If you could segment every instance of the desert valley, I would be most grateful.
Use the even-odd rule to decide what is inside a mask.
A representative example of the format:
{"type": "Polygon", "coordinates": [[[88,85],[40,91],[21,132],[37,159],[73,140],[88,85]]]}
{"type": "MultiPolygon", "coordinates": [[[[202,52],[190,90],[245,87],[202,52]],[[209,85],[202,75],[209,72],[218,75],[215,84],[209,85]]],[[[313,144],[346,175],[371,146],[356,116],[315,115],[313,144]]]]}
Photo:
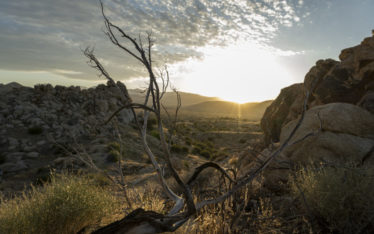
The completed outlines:
{"type": "MultiPolygon", "coordinates": [[[[127,56],[125,60],[129,64],[121,67],[130,71],[128,77],[120,80],[114,78],[108,68],[116,67],[113,62],[100,57],[101,50],[88,45],[79,51],[100,81],[97,85],[86,87],[74,85],[54,85],[44,82],[29,85],[18,81],[2,82],[0,69],[0,233],[46,233],[94,233],[98,234],[123,233],[374,233],[374,31],[353,46],[340,50],[339,59],[319,57],[298,82],[279,88],[273,99],[265,98],[286,72],[272,63],[255,74],[253,85],[267,84],[262,101],[241,102],[247,98],[236,98],[246,83],[239,84],[234,71],[223,86],[236,85],[238,91],[224,93],[216,97],[176,89],[168,73],[178,74],[176,68],[159,67],[152,56],[165,56],[160,52],[167,47],[175,64],[201,55],[203,49],[191,52],[186,45],[194,44],[193,34],[199,27],[190,26],[191,36],[184,45],[187,58],[183,57],[177,47],[156,41],[150,31],[134,37],[129,28],[117,26],[116,9],[111,1],[99,1],[98,5],[104,25],[102,30],[110,44],[127,56]],[[261,74],[273,75],[274,83],[261,82],[261,74]],[[140,87],[130,86],[142,76],[140,87]],[[232,98],[239,102],[226,101],[232,98]]],[[[193,21],[192,12],[197,9],[201,17],[214,11],[198,1],[186,14],[193,21]]],[[[137,23],[152,24],[146,19],[149,8],[139,9],[132,5],[139,1],[130,4],[139,15],[137,23]]],[[[280,57],[300,56],[309,51],[276,50],[280,57]]],[[[54,69],[55,74],[64,74],[71,79],[87,73],[54,69]]],[[[265,57],[267,61],[272,61],[268,54],[260,52],[250,59],[252,63],[265,57]]],[[[205,93],[219,91],[219,85],[210,80],[205,93]]],[[[178,44],[181,40],[173,30],[169,40],[178,44]]],[[[157,18],[173,25],[171,16],[162,15],[157,18]]],[[[214,22],[220,26],[228,24],[224,17],[214,22]]],[[[301,8],[305,2],[296,0],[295,9],[301,8]]],[[[253,4],[253,13],[260,11],[260,4],[253,4]]],[[[199,58],[202,63],[210,69],[208,59],[199,58]]],[[[212,37],[221,33],[209,34],[210,26],[203,32],[212,37]]],[[[219,61],[217,65],[215,76],[220,77],[219,61]]],[[[283,11],[297,14],[283,5],[283,11]]],[[[303,19],[293,16],[295,24],[303,19]]],[[[199,91],[202,81],[194,86],[199,91]]],[[[183,84],[183,77],[175,82],[183,84]]],[[[63,43],[74,43],[64,38],[63,43]]]]}

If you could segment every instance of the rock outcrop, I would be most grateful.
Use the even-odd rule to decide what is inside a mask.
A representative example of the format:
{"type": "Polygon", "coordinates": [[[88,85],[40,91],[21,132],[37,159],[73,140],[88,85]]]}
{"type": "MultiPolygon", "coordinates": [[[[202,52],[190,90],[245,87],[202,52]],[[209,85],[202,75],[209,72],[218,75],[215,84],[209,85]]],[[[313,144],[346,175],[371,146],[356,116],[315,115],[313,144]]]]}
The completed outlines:
{"type": "MultiPolygon", "coordinates": [[[[295,134],[290,143],[290,146],[285,149],[283,154],[289,160],[295,163],[307,163],[313,161],[317,161],[329,163],[335,163],[354,162],[358,165],[364,164],[371,160],[374,156],[374,115],[362,108],[355,105],[344,103],[332,103],[324,105],[318,106],[309,109],[306,113],[302,124],[295,134]],[[305,136],[312,133],[312,135],[302,140],[305,136]]],[[[282,144],[294,128],[297,122],[297,119],[290,122],[282,128],[280,139],[280,144],[282,144]]]]}
{"type": "MultiPolygon", "coordinates": [[[[265,173],[265,186],[273,191],[281,191],[280,185],[288,180],[290,171],[294,166],[305,165],[312,163],[323,163],[329,165],[340,165],[353,162],[356,166],[374,167],[374,34],[373,37],[364,39],[360,45],[343,50],[339,57],[341,61],[336,61],[331,59],[319,60],[305,76],[304,83],[292,85],[283,89],[278,97],[267,109],[261,121],[261,126],[265,134],[265,145],[269,146],[257,157],[261,160],[266,160],[279,146],[283,144],[295,127],[302,111],[306,92],[310,93],[308,105],[303,121],[286,148],[269,166],[265,173]]],[[[259,164],[255,161],[254,165],[259,164]]]]}
{"type": "MultiPolygon", "coordinates": [[[[84,143],[88,143],[101,135],[104,141],[109,141],[114,128],[110,125],[101,125],[108,119],[112,113],[122,106],[125,100],[120,91],[113,85],[99,85],[95,88],[85,89],[78,87],[69,87],[46,85],[37,85],[33,88],[25,87],[16,83],[12,83],[5,85],[0,84],[0,171],[5,174],[34,168],[42,165],[41,161],[45,161],[54,160],[58,157],[67,156],[54,152],[60,150],[55,147],[55,141],[62,145],[70,145],[75,142],[84,143]]],[[[123,126],[128,124],[132,119],[132,115],[129,110],[124,110],[117,115],[118,124],[123,126]]]]}
{"type": "Polygon", "coordinates": [[[282,89],[279,96],[272,103],[266,110],[261,121],[261,127],[264,132],[266,145],[272,142],[278,142],[281,130],[284,124],[296,118],[300,114],[302,110],[301,108],[304,97],[304,86],[301,82],[300,84],[295,84],[288,87],[282,89]]]}
{"type": "Polygon", "coordinates": [[[303,84],[293,85],[283,89],[278,97],[267,109],[261,121],[261,126],[264,131],[266,144],[280,141],[280,136],[281,128],[294,119],[301,113],[303,102],[301,97],[304,97],[307,89],[311,94],[310,100],[308,104],[309,108],[330,103],[340,102],[357,105],[374,114],[374,36],[365,39],[357,46],[343,50],[339,57],[341,62],[330,59],[322,60],[317,61],[315,66],[306,74],[303,84]]]}

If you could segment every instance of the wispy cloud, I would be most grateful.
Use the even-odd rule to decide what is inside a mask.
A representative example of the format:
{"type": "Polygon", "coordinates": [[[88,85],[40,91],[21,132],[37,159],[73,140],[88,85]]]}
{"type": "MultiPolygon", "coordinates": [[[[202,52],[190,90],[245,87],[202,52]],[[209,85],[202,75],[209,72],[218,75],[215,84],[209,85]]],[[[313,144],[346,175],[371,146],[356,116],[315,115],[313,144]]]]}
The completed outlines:
{"type": "MultiPolygon", "coordinates": [[[[251,40],[266,46],[277,34],[280,27],[290,27],[300,21],[303,16],[298,9],[304,4],[302,0],[282,0],[276,1],[264,0],[260,1],[226,0],[218,1],[204,0],[104,0],[105,9],[110,19],[135,35],[152,30],[156,40],[155,55],[159,62],[177,63],[192,58],[201,58],[205,55],[198,49],[210,45],[225,46],[240,41],[251,40]]],[[[145,72],[137,62],[127,56],[123,57],[107,40],[102,32],[103,22],[98,6],[98,2],[90,0],[71,1],[27,0],[10,1],[0,0],[0,69],[17,70],[43,70],[76,78],[96,79],[94,73],[86,64],[80,50],[88,45],[94,45],[104,61],[113,68],[114,76],[120,79],[143,76],[145,72]]],[[[289,55],[293,52],[284,52],[289,55]]]]}
{"type": "Polygon", "coordinates": [[[56,73],[64,75],[77,75],[82,74],[82,72],[67,70],[60,69],[56,69],[52,71],[55,73],[56,73]]]}

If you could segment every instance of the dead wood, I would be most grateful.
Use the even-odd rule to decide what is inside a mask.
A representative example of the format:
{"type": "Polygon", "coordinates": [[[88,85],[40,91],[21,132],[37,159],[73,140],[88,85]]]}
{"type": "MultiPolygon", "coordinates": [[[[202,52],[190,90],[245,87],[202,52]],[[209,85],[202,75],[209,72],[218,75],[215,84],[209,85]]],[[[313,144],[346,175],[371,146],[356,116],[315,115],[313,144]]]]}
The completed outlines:
{"type": "MultiPolygon", "coordinates": [[[[147,71],[149,76],[148,89],[147,87],[144,103],[133,103],[125,86],[119,86],[101,64],[94,54],[94,50],[89,48],[83,51],[91,66],[99,71],[100,75],[105,77],[109,82],[118,88],[122,92],[124,99],[123,106],[110,116],[107,122],[111,121],[115,115],[125,108],[130,109],[133,114],[135,122],[138,127],[144,149],[157,173],[160,184],[165,194],[174,202],[174,206],[166,215],[140,209],[135,210],[119,221],[112,223],[92,233],[159,233],[169,231],[174,231],[178,228],[201,209],[207,205],[221,203],[231,196],[235,195],[242,187],[249,183],[259,175],[286,147],[290,145],[290,141],[302,123],[304,119],[306,109],[309,98],[309,91],[307,91],[301,116],[293,130],[284,143],[256,168],[238,179],[231,177],[226,170],[215,163],[211,162],[206,163],[196,168],[193,174],[186,184],[183,182],[180,176],[175,169],[171,161],[170,143],[166,141],[161,113],[162,108],[161,99],[166,91],[169,84],[169,75],[166,69],[166,75],[160,75],[162,86],[159,85],[155,74],[152,67],[152,47],[154,43],[150,33],[147,34],[144,45],[141,35],[137,38],[133,38],[117,26],[112,23],[105,14],[102,2],[100,2],[101,10],[105,25],[105,33],[113,44],[130,55],[143,64],[147,71]],[[219,171],[222,176],[230,181],[229,190],[214,199],[205,200],[196,204],[192,193],[190,187],[201,172],[208,168],[213,168],[219,171]],[[167,165],[173,178],[182,189],[183,196],[178,195],[170,189],[165,179],[161,168],[147,142],[147,121],[150,113],[154,114],[157,120],[161,146],[163,150],[167,165]],[[141,124],[135,112],[135,111],[138,108],[143,110],[143,121],[141,124]],[[132,48],[121,43],[119,39],[126,41],[132,48]]],[[[178,103],[175,116],[174,123],[176,123],[178,111],[180,107],[180,97],[177,93],[178,103]]]]}

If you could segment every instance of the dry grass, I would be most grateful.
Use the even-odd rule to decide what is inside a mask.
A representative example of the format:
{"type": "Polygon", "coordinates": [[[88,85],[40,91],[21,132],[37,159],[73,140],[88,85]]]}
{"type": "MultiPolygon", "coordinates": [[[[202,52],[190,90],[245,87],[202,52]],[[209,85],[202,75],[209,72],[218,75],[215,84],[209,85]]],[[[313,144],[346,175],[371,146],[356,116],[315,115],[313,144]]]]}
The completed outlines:
{"type": "Polygon", "coordinates": [[[145,184],[144,186],[137,188],[130,189],[127,191],[129,198],[130,199],[132,203],[134,208],[142,208],[145,210],[151,210],[160,213],[165,213],[166,207],[165,199],[158,185],[152,184],[145,184]]]}
{"type": "Polygon", "coordinates": [[[368,168],[358,167],[351,164],[347,164],[339,166],[328,166],[318,167],[312,166],[302,169],[297,173],[295,178],[291,180],[291,187],[293,194],[298,195],[302,191],[306,201],[305,208],[309,208],[314,216],[326,222],[326,227],[332,231],[338,231],[342,233],[364,233],[373,231],[374,209],[374,172],[368,168]]]}
{"type": "Polygon", "coordinates": [[[18,196],[11,199],[1,199],[0,208],[0,233],[33,233],[37,234],[58,233],[75,233],[87,226],[96,224],[104,217],[111,214],[116,208],[118,204],[117,199],[106,189],[97,185],[93,180],[85,176],[75,176],[67,174],[56,175],[52,174],[50,183],[45,184],[41,187],[32,187],[30,191],[24,192],[22,196],[18,196]]]}

